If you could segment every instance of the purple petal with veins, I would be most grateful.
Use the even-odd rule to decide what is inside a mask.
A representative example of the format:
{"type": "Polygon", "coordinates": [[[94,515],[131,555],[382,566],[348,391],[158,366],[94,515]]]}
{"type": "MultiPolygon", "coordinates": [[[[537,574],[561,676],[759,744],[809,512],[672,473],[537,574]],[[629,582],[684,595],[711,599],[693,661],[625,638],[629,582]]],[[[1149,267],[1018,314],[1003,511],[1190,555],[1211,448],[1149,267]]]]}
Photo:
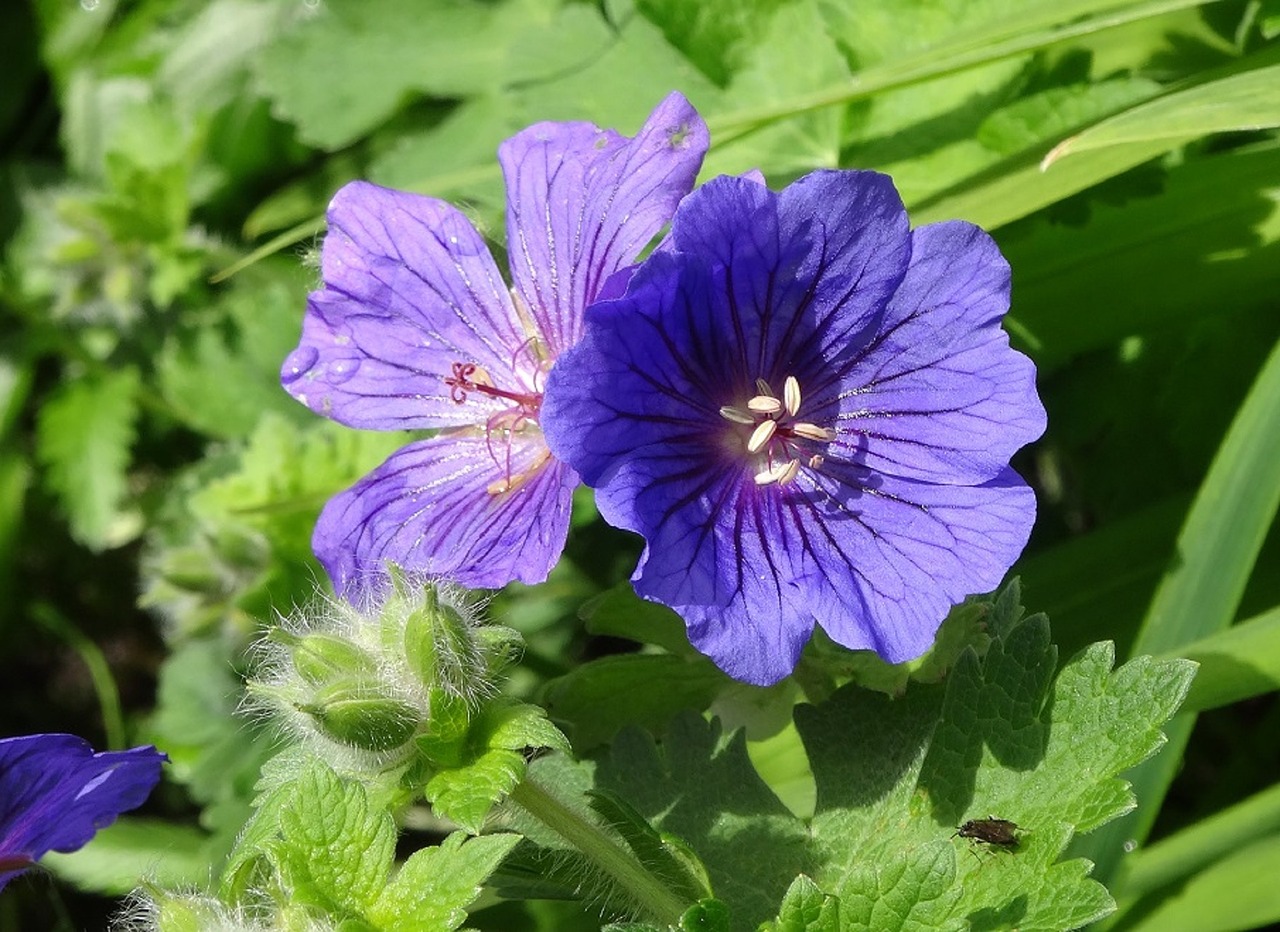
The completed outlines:
{"type": "Polygon", "coordinates": [[[838,642],[898,662],[925,652],[950,605],[996,586],[1025,544],[1035,513],[1034,495],[1008,465],[1008,456],[1040,434],[1044,421],[1030,362],[1010,348],[997,323],[1008,302],[1007,268],[985,235],[964,223],[910,230],[889,179],[871,172],[817,172],[776,194],[746,180],[721,178],[708,183],[680,206],[668,245],[633,272],[623,296],[591,307],[583,340],[560,358],[549,377],[541,418],[551,450],[593,485],[605,520],[644,536],[646,547],[632,580],[639,595],[670,605],[684,617],[692,643],[738,679],[765,685],[788,675],[816,624],[838,642]]]}
{"type": "Polygon", "coordinates": [[[501,586],[514,579],[531,584],[544,581],[566,543],[572,490],[579,480],[573,471],[550,455],[540,432],[514,431],[499,439],[479,431],[442,435],[405,446],[353,487],[328,501],[316,526],[312,544],[340,594],[354,602],[384,587],[387,560],[409,570],[451,579],[467,587],[485,588],[501,586]]]}

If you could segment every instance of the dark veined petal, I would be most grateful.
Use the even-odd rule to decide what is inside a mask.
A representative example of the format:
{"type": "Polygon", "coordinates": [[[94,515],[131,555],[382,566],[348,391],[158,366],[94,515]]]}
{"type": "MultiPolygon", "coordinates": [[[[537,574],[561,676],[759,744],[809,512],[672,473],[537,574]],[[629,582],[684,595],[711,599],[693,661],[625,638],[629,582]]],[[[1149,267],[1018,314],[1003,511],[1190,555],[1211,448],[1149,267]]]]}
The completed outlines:
{"type": "Polygon", "coordinates": [[[911,659],[927,650],[946,611],[969,595],[994,590],[1027,543],[1037,508],[1032,490],[1007,466],[994,479],[975,485],[937,484],[900,479],[861,467],[828,460],[822,470],[807,471],[782,497],[793,521],[787,538],[806,553],[827,592],[814,610],[821,627],[837,642],[854,649],[872,649],[891,664],[911,659]]]}
{"type": "Polygon", "coordinates": [[[684,617],[693,643],[733,676],[755,683],[772,683],[789,673],[816,622],[848,647],[872,649],[894,663],[926,651],[949,607],[971,593],[993,590],[1025,544],[1035,514],[1034,496],[1006,463],[1009,453],[1039,433],[1039,409],[1025,361],[989,330],[1003,309],[997,264],[964,226],[922,233],[911,279],[912,237],[888,179],[872,173],[822,173],[802,179],[779,196],[739,179],[715,179],[685,201],[673,222],[671,243],[636,269],[623,297],[591,307],[583,340],[559,359],[548,380],[541,420],[551,449],[596,488],[601,514],[611,523],[644,535],[647,547],[633,579],[637,593],[672,606],[684,617]],[[899,356],[922,363],[902,366],[904,384],[930,385],[928,366],[958,380],[949,397],[982,396],[977,415],[1008,424],[1015,439],[995,442],[1001,462],[992,472],[989,454],[950,473],[898,476],[870,454],[877,438],[848,429],[837,419],[846,393],[864,387],[850,373],[893,372],[899,356]],[[980,388],[963,384],[967,370],[953,361],[977,346],[1013,388],[980,388]],[[917,328],[918,345],[898,345],[883,336],[945,298],[935,334],[917,328]],[[761,409],[774,414],[752,414],[746,402],[764,388],[781,393],[761,409]],[[801,388],[785,414],[780,399],[788,374],[801,388]],[[976,266],[970,270],[934,259],[941,254],[976,266]]]}
{"type": "Polygon", "coordinates": [[[310,296],[300,344],[281,367],[284,388],[316,412],[352,426],[376,429],[407,429],[479,424],[512,402],[472,392],[461,405],[447,381],[456,362],[478,366],[495,386],[516,393],[532,390],[536,365],[525,329],[484,240],[460,212],[442,201],[355,181],[342,188],[331,202],[322,254],[324,288],[310,296]]]}
{"type": "Polygon", "coordinates": [[[112,823],[120,813],[141,806],[160,778],[161,765],[168,757],[149,746],[117,752],[94,753],[92,747],[80,737],[63,734],[41,734],[0,740],[0,889],[20,870],[11,869],[34,862],[49,851],[71,852],[81,847],[100,829],[112,823]]]}
{"type": "Polygon", "coordinates": [[[1035,391],[1035,368],[1028,358],[1012,349],[1000,323],[1009,303],[1009,266],[990,237],[978,227],[958,221],[927,226],[913,232],[912,266],[889,304],[879,331],[845,361],[835,426],[842,436],[838,446],[861,449],[863,463],[877,471],[947,484],[981,482],[1000,474],[1014,452],[1043,433],[1046,413],[1035,391]]]}
{"type": "Polygon", "coordinates": [[[686,99],[673,92],[653,112],[633,140],[587,123],[540,123],[527,128],[500,146],[499,157],[506,179],[508,252],[516,291],[524,298],[553,359],[581,336],[583,312],[612,274],[632,262],[671,217],[679,201],[691,188],[710,140],[704,123],[686,99]]]}
{"type": "Polygon", "coordinates": [[[503,436],[495,431],[490,439],[480,431],[439,436],[405,446],[353,487],[328,501],[313,534],[313,547],[339,593],[353,602],[378,591],[386,579],[387,560],[412,571],[444,577],[470,588],[496,588],[514,580],[532,584],[544,581],[563,549],[568,528],[572,490],[578,480],[573,471],[551,457],[541,435],[534,429],[503,436]]]}

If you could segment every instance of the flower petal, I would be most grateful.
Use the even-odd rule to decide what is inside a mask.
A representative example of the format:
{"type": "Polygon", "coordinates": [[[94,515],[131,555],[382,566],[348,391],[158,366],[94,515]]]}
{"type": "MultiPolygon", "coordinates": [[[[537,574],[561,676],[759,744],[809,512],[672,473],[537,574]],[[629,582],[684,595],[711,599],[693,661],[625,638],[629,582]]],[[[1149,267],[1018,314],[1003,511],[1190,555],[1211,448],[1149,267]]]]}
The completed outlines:
{"type": "Polygon", "coordinates": [[[466,217],[445,202],[356,181],[340,189],[330,205],[322,258],[324,289],[311,294],[299,346],[284,362],[281,378],[287,391],[316,412],[351,426],[378,429],[424,428],[479,424],[512,403],[473,392],[460,405],[446,383],[455,362],[480,366],[494,385],[516,393],[534,390],[536,366],[526,347],[529,340],[487,246],[466,217]]]}
{"type": "Polygon", "coordinates": [[[497,588],[515,579],[530,584],[544,581],[564,547],[576,473],[551,457],[539,432],[527,429],[509,435],[509,443],[495,435],[491,441],[479,432],[443,435],[405,446],[355,486],[330,500],[322,511],[313,536],[313,547],[340,594],[354,602],[379,589],[387,577],[387,560],[409,570],[446,577],[468,588],[497,588]],[[510,491],[495,491],[503,482],[510,483],[510,491]]]}
{"type": "Polygon", "coordinates": [[[507,232],[512,275],[518,293],[524,298],[553,359],[580,338],[584,308],[594,299],[609,276],[632,262],[671,216],[678,202],[691,189],[709,142],[706,126],[687,100],[673,92],[654,111],[633,140],[587,123],[538,123],[503,143],[498,152],[508,191],[507,232]]]}
{"type": "MultiPolygon", "coordinates": [[[[94,753],[90,745],[79,737],[63,734],[43,734],[0,740],[0,861],[5,867],[25,861],[33,862],[51,850],[70,853],[87,843],[97,830],[111,824],[120,813],[141,806],[158,781],[166,756],[149,746],[118,752],[94,753]]],[[[0,888],[19,871],[0,868],[0,888]]]]}
{"type": "Polygon", "coordinates": [[[1042,434],[1046,413],[1035,392],[1035,368],[1027,357],[1011,349],[999,322],[1009,306],[1009,267],[991,238],[977,227],[959,221],[926,226],[914,231],[911,267],[890,303],[878,332],[845,362],[835,425],[840,435],[837,446],[861,450],[864,463],[878,471],[936,482],[971,484],[1000,475],[1013,453],[1042,434]]]}
{"type": "MultiPolygon", "coordinates": [[[[911,256],[908,217],[889,177],[869,171],[819,171],[803,177],[779,194],[770,191],[751,178],[720,177],[707,182],[683,202],[671,227],[673,248],[724,269],[725,285],[714,294],[715,305],[706,312],[715,320],[730,323],[736,346],[728,359],[735,360],[732,379],[760,377],[779,386],[788,374],[825,369],[824,362],[840,354],[878,324],[886,303],[903,280],[911,256]]],[[[826,384],[806,385],[806,393],[823,392],[826,384]]]]}
{"type": "Polygon", "coordinates": [[[894,663],[916,658],[931,646],[937,628],[951,607],[969,595],[995,590],[1027,542],[1036,511],[1034,493],[1008,466],[986,483],[965,486],[904,480],[858,466],[828,460],[821,470],[805,472],[787,498],[794,524],[786,536],[807,552],[823,591],[812,600],[819,625],[836,641],[849,648],[874,650],[886,661],[894,663]]]}

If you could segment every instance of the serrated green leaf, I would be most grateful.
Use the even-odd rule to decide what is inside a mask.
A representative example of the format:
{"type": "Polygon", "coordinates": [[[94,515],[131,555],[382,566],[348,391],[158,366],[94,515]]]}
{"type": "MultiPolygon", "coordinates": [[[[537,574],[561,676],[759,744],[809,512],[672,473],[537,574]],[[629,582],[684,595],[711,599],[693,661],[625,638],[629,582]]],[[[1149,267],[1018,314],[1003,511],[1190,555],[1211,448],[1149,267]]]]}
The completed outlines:
{"type": "Polygon", "coordinates": [[[438,814],[453,821],[471,833],[478,833],[483,827],[485,819],[496,802],[505,797],[524,775],[526,762],[520,753],[502,748],[494,748],[486,751],[467,764],[456,768],[441,771],[432,777],[425,787],[424,794],[438,814]]]}
{"type": "Polygon", "coordinates": [[[1123,144],[1161,140],[1182,140],[1218,132],[1254,130],[1280,126],[1280,64],[1253,69],[1160,97],[1107,119],[1063,141],[1047,154],[1042,165],[1046,167],[1071,154],[1123,144]]]}
{"type": "Polygon", "coordinates": [[[121,509],[126,491],[126,476],[136,431],[138,372],[130,366],[65,383],[40,409],[37,426],[37,457],[45,469],[45,483],[57,497],[70,522],[72,533],[80,542],[98,551],[127,540],[133,531],[122,521],[121,509]]]}
{"type": "Polygon", "coordinates": [[[394,822],[386,811],[371,809],[366,791],[359,783],[342,779],[324,763],[314,759],[298,776],[289,795],[279,810],[280,838],[272,846],[273,856],[297,900],[314,903],[329,911],[360,915],[381,898],[393,859],[396,835],[394,822]]]}
{"type": "Polygon", "coordinates": [[[472,735],[477,744],[490,748],[500,748],[517,751],[527,748],[550,748],[568,753],[570,749],[567,740],[561,731],[549,721],[543,708],[531,704],[500,700],[487,703],[477,717],[473,726],[472,735]]]}
{"type": "Polygon", "coordinates": [[[945,686],[911,688],[903,698],[892,701],[845,687],[822,706],[797,709],[797,723],[810,755],[819,795],[812,828],[826,864],[813,878],[841,901],[843,917],[859,901],[862,919],[893,929],[892,917],[909,917],[904,907],[882,906],[886,881],[899,891],[932,891],[929,923],[963,917],[988,928],[1071,929],[1101,916],[1112,907],[1104,888],[1088,878],[1086,861],[1057,862],[1073,831],[1087,831],[1127,810],[1133,804],[1118,774],[1154,752],[1162,741],[1160,729],[1185,694],[1192,672],[1188,663],[1141,658],[1113,671],[1110,645],[1095,645],[1071,660],[1054,679],[1054,654],[1042,615],[1019,623],[981,662],[971,653],[949,676],[945,686]],[[1012,820],[1021,828],[1016,851],[966,857],[959,838],[939,848],[963,821],[990,817],[1012,820]],[[926,878],[955,871],[954,908],[940,910],[948,896],[928,886],[926,878]]]}
{"type": "Polygon", "coordinates": [[[480,887],[521,837],[515,834],[496,834],[467,839],[462,833],[453,833],[437,847],[418,850],[407,860],[368,911],[368,917],[386,932],[450,932],[466,921],[466,908],[480,894],[480,887]]]}
{"type": "Polygon", "coordinates": [[[839,901],[823,891],[807,876],[801,873],[789,887],[782,902],[777,919],[768,925],[766,932],[841,932],[839,901]]]}

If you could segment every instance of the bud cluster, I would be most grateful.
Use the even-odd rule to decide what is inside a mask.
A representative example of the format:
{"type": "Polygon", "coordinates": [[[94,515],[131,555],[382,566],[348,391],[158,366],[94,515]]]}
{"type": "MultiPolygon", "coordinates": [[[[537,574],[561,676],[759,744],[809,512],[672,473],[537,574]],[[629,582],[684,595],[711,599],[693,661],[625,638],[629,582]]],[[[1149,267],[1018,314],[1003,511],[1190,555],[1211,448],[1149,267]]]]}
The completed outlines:
{"type": "Polygon", "coordinates": [[[370,611],[336,600],[281,621],[261,643],[260,677],[249,685],[250,696],[260,706],[278,715],[301,737],[336,745],[357,756],[372,755],[371,764],[379,765],[407,758],[415,740],[439,714],[455,715],[459,707],[473,707],[496,692],[506,669],[518,656],[522,638],[513,629],[479,623],[476,604],[460,589],[442,583],[415,581],[396,571],[389,594],[370,611]]]}

